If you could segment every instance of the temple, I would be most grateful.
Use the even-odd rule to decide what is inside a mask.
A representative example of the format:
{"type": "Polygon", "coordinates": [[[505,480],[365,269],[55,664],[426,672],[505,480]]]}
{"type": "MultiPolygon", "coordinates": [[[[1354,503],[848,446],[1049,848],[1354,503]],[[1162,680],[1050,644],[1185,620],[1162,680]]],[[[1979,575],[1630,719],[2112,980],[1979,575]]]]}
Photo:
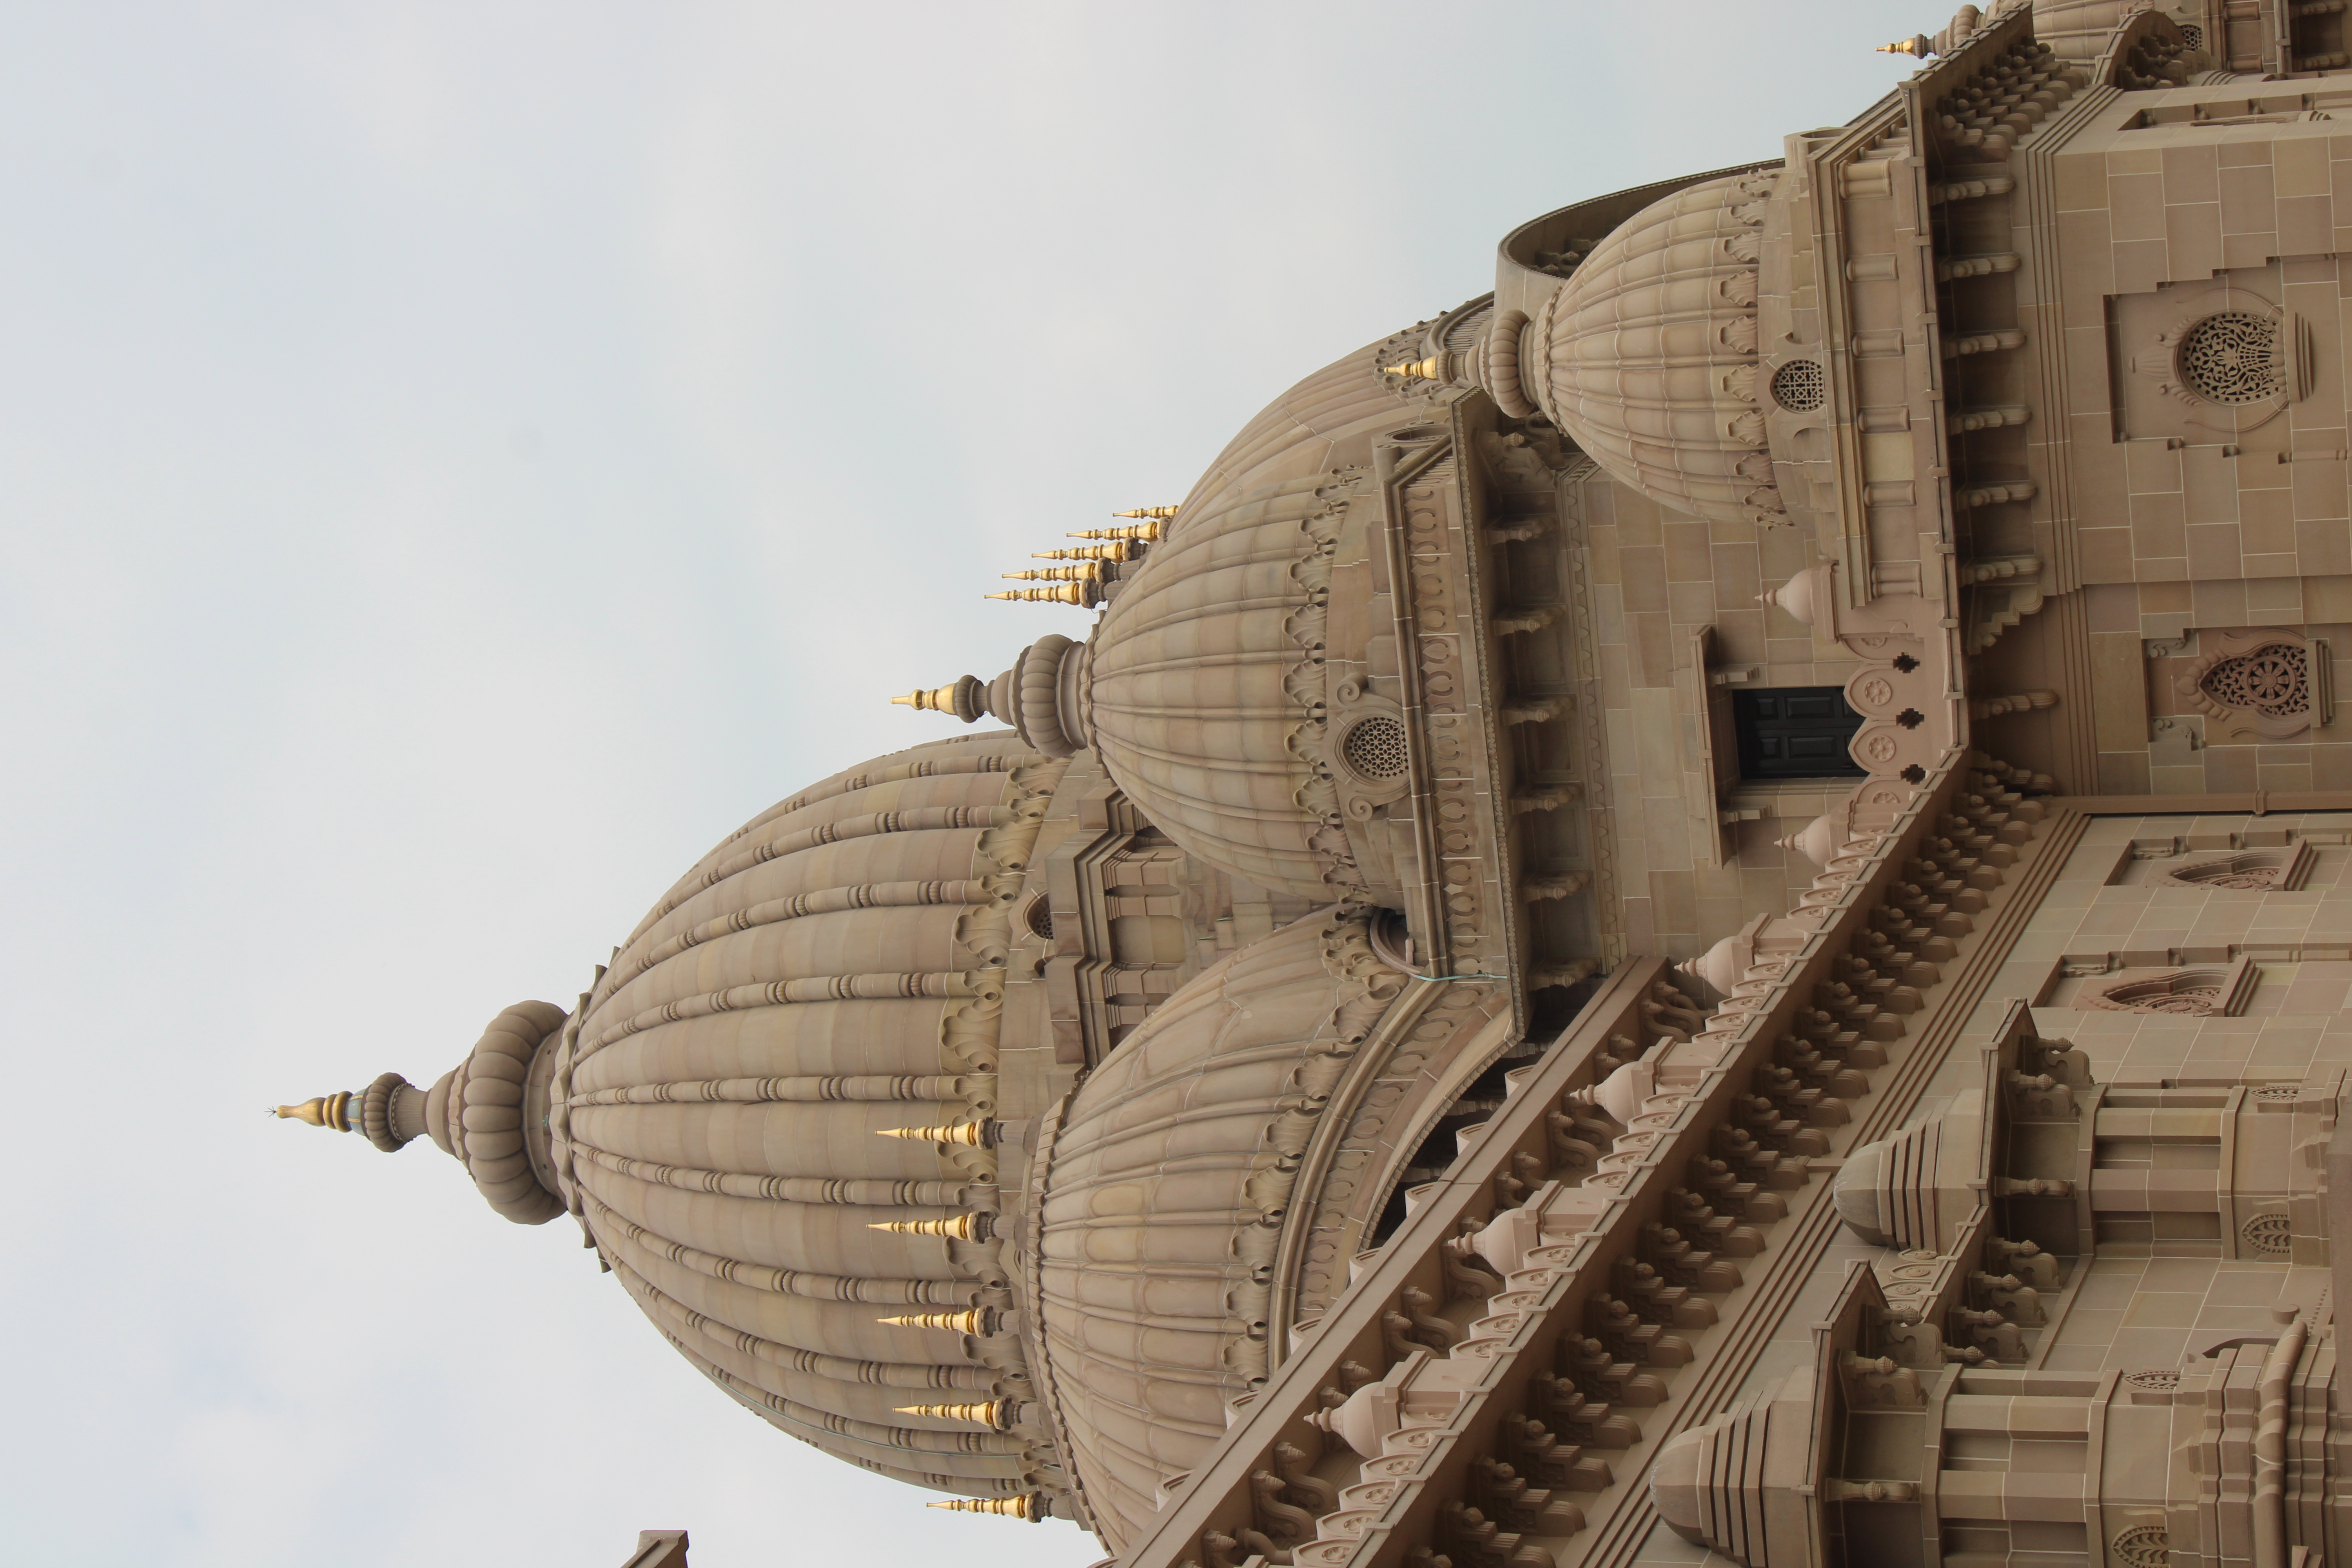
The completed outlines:
{"type": "Polygon", "coordinates": [[[1789,135],[1781,158],[1577,202],[1502,237],[1492,290],[1309,374],[1238,434],[1179,504],[1129,510],[1014,574],[1006,595],[1070,606],[1070,627],[902,701],[912,746],[811,784],[729,835],[656,900],[572,1004],[520,1003],[429,1088],[396,1074],[279,1112],[394,1150],[429,1138],[508,1219],[577,1232],[695,1372],[778,1431],[972,1512],[1083,1527],[1125,1568],[1585,1568],[1721,1560],[1756,1568],[2303,1568],[2352,1558],[2331,1287],[2351,1262],[2352,737],[2332,699],[2352,625],[2345,363],[2352,271],[2352,62],[2344,0],[2053,0],[1993,6],[1893,45],[1919,68],[1851,121],[1789,135]]]}

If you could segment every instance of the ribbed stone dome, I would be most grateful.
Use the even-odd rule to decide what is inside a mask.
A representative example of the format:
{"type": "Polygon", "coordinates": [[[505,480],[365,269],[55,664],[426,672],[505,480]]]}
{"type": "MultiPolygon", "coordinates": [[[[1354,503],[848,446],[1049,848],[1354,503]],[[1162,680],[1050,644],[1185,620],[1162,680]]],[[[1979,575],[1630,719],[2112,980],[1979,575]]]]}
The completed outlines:
{"type": "Polygon", "coordinates": [[[322,1097],[278,1114],[365,1135],[389,1152],[426,1134],[458,1159],[499,1214],[526,1224],[570,1212],[656,1327],[706,1376],[779,1428],[870,1470],[960,1494],[1066,1497],[1059,1459],[1038,1426],[1013,1291],[1010,1237],[1024,1165],[999,1184],[995,1135],[1004,1118],[1036,1118],[1066,1092],[1076,1073],[1034,1041],[1000,1039],[1014,907],[1053,791],[1068,765],[999,731],[917,747],[835,775],[763,813],[723,841],[656,903],[571,1015],[542,1002],[507,1008],[461,1065],[425,1091],[388,1072],[363,1091],[322,1097]]]}
{"type": "Polygon", "coordinates": [[[1369,595],[1369,572],[1341,589],[1334,572],[1352,549],[1360,556],[1375,492],[1370,467],[1374,440],[1430,414],[1429,399],[1381,367],[1401,352],[1394,338],[1350,354],[1295,386],[1234,437],[1140,561],[1128,569],[1090,638],[1076,645],[1059,636],[1041,639],[992,683],[971,678],[907,700],[972,720],[986,712],[1010,722],[1045,755],[1065,755],[1090,746],[1126,796],[1187,854],[1260,888],[1319,902],[1350,899],[1395,903],[1401,897],[1396,873],[1377,846],[1370,864],[1352,841],[1329,753],[1329,659],[1365,659],[1361,626],[1351,647],[1333,647],[1334,592],[1369,595]]]}
{"type": "Polygon", "coordinates": [[[1363,918],[1327,913],[1293,923],[1205,972],[1153,1013],[1088,1079],[1042,1136],[1032,1182],[1040,1232],[1030,1279],[1045,1364],[1039,1391],[1068,1444],[1083,1515],[1113,1551],[1122,1551],[1153,1510],[1159,1484],[1198,1461],[1223,1432],[1226,1401],[1250,1392],[1269,1370],[1269,1336],[1287,1330],[1268,1316],[1287,1228],[1307,1222],[1318,1194],[1298,1190],[1301,1159],[1352,1058],[1409,983],[1372,954],[1363,918]]]}
{"type": "Polygon", "coordinates": [[[1524,388],[1534,403],[1615,479],[1680,511],[1718,521],[1764,522],[1785,521],[1769,452],[1757,375],[1759,230],[1779,172],[1759,171],[1701,182],[1644,208],[1606,237],[1526,326],[1516,363],[1524,388]]]}
{"type": "Polygon", "coordinates": [[[1268,889],[1314,899],[1397,895],[1351,851],[1324,750],[1328,722],[1326,658],[1333,573],[1349,500],[1369,487],[1373,439],[1411,420],[1413,406],[1380,371],[1383,345],[1370,344],[1292,387],[1234,438],[1187,498],[1166,534],[1109,605],[1090,641],[1082,720],[1105,768],[1150,818],[1192,855],[1268,889]]]}
{"type": "Polygon", "coordinates": [[[917,748],[838,775],[760,815],[711,852],[663,898],[623,945],[554,1049],[550,1125],[557,1182],[610,1266],[657,1327],[704,1373],[780,1428],[870,1469],[942,1489],[1014,1492],[1053,1483],[1031,1438],[964,1418],[903,1415],[907,1405],[1027,1398],[1018,1336],[1000,1322],[927,1326],[882,1321],[957,1309],[1010,1307],[992,1149],[881,1135],[894,1129],[977,1125],[1002,1112],[996,1068],[1012,908],[1053,785],[1066,766],[1001,733],[917,748]]]}

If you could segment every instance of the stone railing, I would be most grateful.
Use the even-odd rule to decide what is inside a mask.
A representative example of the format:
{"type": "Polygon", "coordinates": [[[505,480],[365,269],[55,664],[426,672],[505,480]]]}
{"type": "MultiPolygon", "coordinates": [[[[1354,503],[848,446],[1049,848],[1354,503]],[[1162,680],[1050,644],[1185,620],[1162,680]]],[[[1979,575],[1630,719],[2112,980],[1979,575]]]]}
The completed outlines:
{"type": "Polygon", "coordinates": [[[1235,1404],[1225,1440],[1194,1473],[1170,1483],[1158,1525],[1124,1556],[1129,1568],[1240,1568],[1252,1556],[1327,1568],[1449,1558],[1455,1568],[1622,1560],[1655,1519],[1643,1481],[1658,1443],[1727,1405],[1765,1338],[1815,1265],[1835,1221],[1818,1175],[1847,1144],[1891,1131],[1949,1044],[1946,996],[1981,984],[1979,925],[2014,904],[2001,886],[2026,855],[2029,874],[2052,859],[2032,850],[2045,808],[2006,789],[2011,770],[1955,750],[1879,830],[1843,844],[1785,920],[1758,921],[1685,969],[1722,982],[1723,1000],[1703,1016],[1647,958],[1622,965],[1545,1057],[1516,1076],[1505,1108],[1470,1134],[1447,1176],[1412,1194],[1411,1215],[1322,1320],[1292,1328],[1297,1352],[1257,1394],[1235,1404]]]}

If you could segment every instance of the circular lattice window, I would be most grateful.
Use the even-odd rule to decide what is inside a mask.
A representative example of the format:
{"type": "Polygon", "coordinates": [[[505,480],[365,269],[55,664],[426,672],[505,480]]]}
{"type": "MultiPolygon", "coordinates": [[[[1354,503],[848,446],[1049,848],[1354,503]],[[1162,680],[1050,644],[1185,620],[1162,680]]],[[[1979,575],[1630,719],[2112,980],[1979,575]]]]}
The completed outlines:
{"type": "Polygon", "coordinates": [[[1826,398],[1826,374],[1820,362],[1810,359],[1797,359],[1784,363],[1775,372],[1770,383],[1771,395],[1780,406],[1790,412],[1811,412],[1822,407],[1826,398]]]}
{"type": "Polygon", "coordinates": [[[2283,1257],[2291,1254],[2293,1236],[2292,1224],[2288,1215],[2278,1213],[2265,1213],[2251,1216],[2241,1227],[2241,1238],[2250,1251],[2264,1256],[2283,1257]]]}
{"type": "Polygon", "coordinates": [[[2300,1084],[2273,1084],[2260,1087],[2252,1091],[2252,1098],[2264,1103],[2291,1103],[2300,1100],[2302,1089],[2300,1084]]]}
{"type": "Polygon", "coordinates": [[[1372,782],[1387,782],[1403,778],[1408,768],[1404,725],[1391,715],[1377,714],[1361,720],[1346,732],[1341,750],[1349,767],[1363,779],[1372,782]]]}
{"type": "Polygon", "coordinates": [[[2193,23],[2178,24],[2185,50],[2190,52],[2200,52],[2203,47],[2203,31],[2200,25],[2193,23]]]}
{"type": "Polygon", "coordinates": [[[2275,643],[2218,662],[2199,680],[2200,689],[2220,704],[2274,718],[2305,715],[2311,707],[2307,649],[2297,644],[2275,643]]]}
{"type": "Polygon", "coordinates": [[[1039,896],[1032,899],[1023,911],[1023,921],[1032,933],[1038,938],[1050,941],[1054,934],[1054,924],[1051,908],[1045,898],[1039,896]]]}
{"type": "Polygon", "coordinates": [[[2182,384],[2194,395],[2209,402],[2227,405],[2249,405],[2276,399],[2285,391],[2278,323],[2265,316],[2241,310],[2226,310],[2208,316],[2190,326],[2179,343],[2178,362],[2182,384]]]}
{"type": "Polygon", "coordinates": [[[2179,1372],[2161,1369],[2150,1369],[2131,1372],[2124,1374],[2120,1381],[2126,1386],[2139,1390],[2157,1393],[2170,1391],[2178,1388],[2180,1379],[2179,1372]]]}
{"type": "Polygon", "coordinates": [[[2111,1542],[2114,1561],[2129,1568],[2166,1568],[2169,1559],[2168,1531],[2162,1525],[2138,1525],[2121,1531],[2111,1542]]]}

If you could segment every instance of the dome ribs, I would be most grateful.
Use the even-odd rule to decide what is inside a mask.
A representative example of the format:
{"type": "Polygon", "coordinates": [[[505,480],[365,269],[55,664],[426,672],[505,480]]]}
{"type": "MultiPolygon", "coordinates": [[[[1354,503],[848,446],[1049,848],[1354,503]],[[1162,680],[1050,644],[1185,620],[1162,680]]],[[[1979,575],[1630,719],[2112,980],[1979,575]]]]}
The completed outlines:
{"type": "Polygon", "coordinates": [[[994,1391],[995,1373],[965,1352],[965,1336],[952,1331],[905,1328],[883,1322],[890,1309],[787,1297],[719,1280],[687,1270],[641,1248],[625,1246],[614,1258],[659,1295],[731,1332],[740,1332],[772,1348],[761,1355],[782,1368],[842,1385],[844,1392],[816,1401],[848,1414],[856,1412],[842,1399],[868,1401],[869,1413],[888,1425],[897,1406],[871,1401],[901,1397],[906,1390],[994,1391]],[[888,1395],[870,1394],[871,1389],[889,1389],[888,1395]]]}
{"type": "Polygon", "coordinates": [[[871,789],[919,779],[1009,773],[1045,760],[1023,749],[1010,753],[971,753],[972,743],[1012,739],[1002,732],[984,732],[937,742],[909,752],[954,749],[964,754],[943,756],[841,774],[765,810],[729,835],[671,888],[664,899],[631,932],[623,948],[634,943],[682,900],[678,895],[690,887],[733,846],[787,816],[871,789]]]}
{"type": "Polygon", "coordinates": [[[854,816],[790,832],[729,858],[684,885],[656,909],[655,920],[672,912],[694,895],[761,864],[802,851],[854,837],[885,834],[1003,826],[1013,819],[1004,806],[931,806],[854,816]]]}
{"type": "Polygon", "coordinates": [[[972,1305],[980,1288],[970,1280],[906,1279],[835,1276],[772,1268],[709,1253],[662,1237],[614,1210],[591,1193],[584,1194],[586,1205],[595,1213],[600,1226],[608,1226],[643,1249],[715,1279],[775,1294],[877,1306],[919,1305],[959,1308],[972,1305]]]}
{"type": "Polygon", "coordinates": [[[606,1029],[579,1053],[583,1061],[612,1044],[656,1025],[745,1009],[852,999],[992,997],[1000,994],[996,980],[973,978],[961,973],[852,974],[736,986],[648,1009],[606,1029]]]}
{"type": "Polygon", "coordinates": [[[966,1104],[971,1089],[993,1087],[993,1074],[962,1075],[888,1075],[746,1078],[714,1080],[678,1080],[574,1093],[563,1102],[572,1109],[595,1106],[703,1102],[750,1103],[854,1101],[908,1101],[966,1104]]]}
{"type": "Polygon", "coordinates": [[[993,1393],[994,1377],[988,1368],[976,1365],[960,1368],[865,1362],[804,1350],[750,1331],[675,1297],[623,1260],[614,1271],[650,1313],[680,1334],[692,1334],[743,1360],[731,1363],[740,1374],[748,1373],[751,1361],[775,1370],[765,1375],[749,1373],[765,1389],[833,1415],[893,1426],[899,1403],[913,1392],[993,1393]]]}
{"type": "Polygon", "coordinates": [[[859,909],[986,903],[1001,900],[984,880],[925,880],[872,883],[829,889],[766,900],[705,923],[667,940],[636,957],[628,975],[616,984],[633,979],[670,958],[716,938],[767,924],[859,909]]]}
{"type": "Polygon", "coordinates": [[[1020,1465],[1023,1457],[1021,1440],[989,1432],[928,1430],[888,1426],[833,1415],[772,1393],[719,1363],[716,1358],[655,1319],[665,1338],[708,1378],[763,1408],[773,1422],[828,1436],[834,1441],[818,1445],[836,1452],[844,1441],[878,1454],[918,1452],[942,1461],[968,1457],[992,1466],[973,1472],[980,1475],[1018,1473],[996,1467],[1020,1465]]]}
{"type": "Polygon", "coordinates": [[[704,1170],[641,1161],[592,1147],[574,1137],[582,1153],[602,1168],[653,1184],[738,1196],[812,1205],[841,1205],[866,1207],[913,1206],[954,1209],[964,1207],[967,1191],[976,1185],[994,1186],[992,1183],[922,1180],[895,1181],[795,1177],[704,1170]]]}

